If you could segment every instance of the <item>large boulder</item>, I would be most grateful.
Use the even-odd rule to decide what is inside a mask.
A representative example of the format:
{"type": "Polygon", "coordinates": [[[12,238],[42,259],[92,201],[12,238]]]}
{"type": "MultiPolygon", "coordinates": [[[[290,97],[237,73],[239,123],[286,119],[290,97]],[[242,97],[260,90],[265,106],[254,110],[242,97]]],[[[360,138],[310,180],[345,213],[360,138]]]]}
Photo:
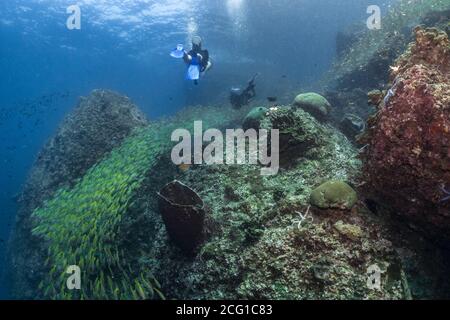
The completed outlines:
{"type": "Polygon", "coordinates": [[[60,188],[73,185],[90,168],[114,148],[118,146],[134,129],[148,124],[146,116],[126,97],[110,91],[100,90],[95,90],[87,97],[82,97],[77,107],[67,116],[59,127],[55,135],[50,139],[39,153],[26,182],[20,197],[15,229],[11,239],[10,262],[11,274],[13,285],[13,296],[20,298],[33,298],[33,289],[36,285],[42,262],[39,251],[38,240],[31,234],[32,224],[30,217],[32,212],[47,200],[60,188]]]}
{"type": "Polygon", "coordinates": [[[420,229],[424,230],[428,236],[450,244],[450,201],[448,201],[447,193],[450,187],[450,42],[446,33],[435,29],[416,28],[416,41],[411,44],[407,52],[398,59],[391,75],[393,83],[388,93],[379,106],[380,111],[369,122],[370,129],[364,142],[368,144],[365,150],[365,174],[369,189],[377,197],[391,205],[397,213],[420,229]]]}

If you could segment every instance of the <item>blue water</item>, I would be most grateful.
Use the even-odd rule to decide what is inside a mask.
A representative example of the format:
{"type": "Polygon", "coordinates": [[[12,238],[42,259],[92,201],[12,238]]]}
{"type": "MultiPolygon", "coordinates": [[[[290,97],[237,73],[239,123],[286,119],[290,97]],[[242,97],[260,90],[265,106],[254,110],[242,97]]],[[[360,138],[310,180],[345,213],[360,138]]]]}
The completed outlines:
{"type": "MultiPolygon", "coordinates": [[[[46,141],[55,131],[59,122],[76,104],[78,98],[96,88],[112,89],[129,96],[152,119],[171,114],[188,105],[227,105],[227,92],[233,86],[243,84],[257,71],[261,74],[257,87],[259,97],[282,95],[290,89],[311,86],[327,71],[334,59],[336,32],[356,22],[364,29],[368,5],[377,4],[384,9],[391,1],[357,0],[148,0],[113,0],[107,1],[79,0],[5,0],[0,2],[0,133],[2,138],[0,142],[0,201],[1,205],[0,226],[0,273],[4,268],[3,258],[16,211],[15,196],[19,193],[37,153],[46,141]],[[185,80],[186,69],[182,62],[169,57],[169,53],[178,43],[189,44],[189,38],[196,34],[202,35],[204,45],[210,52],[214,67],[197,87],[185,80]],[[81,30],[68,30],[66,26],[66,8],[74,3],[81,6],[81,30]]],[[[6,283],[3,278],[0,287],[0,298],[8,298],[6,283]]]]}

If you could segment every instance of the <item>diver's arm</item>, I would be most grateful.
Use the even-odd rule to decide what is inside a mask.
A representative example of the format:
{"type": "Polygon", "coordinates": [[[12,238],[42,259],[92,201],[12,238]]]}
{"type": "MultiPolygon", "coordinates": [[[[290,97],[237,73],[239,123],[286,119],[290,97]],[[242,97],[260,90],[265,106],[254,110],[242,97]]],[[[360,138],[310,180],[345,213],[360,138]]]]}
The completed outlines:
{"type": "Polygon", "coordinates": [[[259,75],[259,73],[256,73],[252,79],[250,80],[249,80],[248,84],[249,82],[249,87],[252,86],[254,90],[255,85],[256,84],[254,84],[256,80],[259,75]]]}
{"type": "Polygon", "coordinates": [[[191,52],[187,53],[185,50],[184,53],[183,59],[186,64],[190,64],[192,60],[191,52]]]}
{"type": "Polygon", "coordinates": [[[244,94],[250,99],[255,97],[256,95],[255,84],[251,82],[244,91],[244,94]]]}
{"type": "Polygon", "coordinates": [[[254,99],[252,98],[256,97],[256,93],[255,86],[253,86],[250,91],[249,93],[250,95],[250,99],[254,99]]]}

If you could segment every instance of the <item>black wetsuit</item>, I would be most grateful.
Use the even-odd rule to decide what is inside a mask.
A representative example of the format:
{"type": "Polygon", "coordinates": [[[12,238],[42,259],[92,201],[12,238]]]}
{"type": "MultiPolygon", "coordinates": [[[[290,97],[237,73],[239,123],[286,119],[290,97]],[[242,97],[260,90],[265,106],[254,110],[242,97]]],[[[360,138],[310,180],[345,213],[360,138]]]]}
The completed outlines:
{"type": "Polygon", "coordinates": [[[202,57],[202,59],[200,63],[200,72],[204,72],[206,69],[208,65],[209,59],[209,54],[208,50],[204,49],[206,50],[194,50],[189,51],[189,54],[184,56],[184,59],[185,63],[189,64],[190,62],[188,59],[188,55],[195,58],[199,53],[202,57]]]}
{"type": "Polygon", "coordinates": [[[257,75],[256,74],[254,78],[253,79],[249,81],[248,85],[242,92],[238,94],[237,92],[232,92],[230,96],[230,101],[233,106],[235,109],[239,109],[243,106],[248,105],[252,99],[256,96],[255,82],[257,75]]]}

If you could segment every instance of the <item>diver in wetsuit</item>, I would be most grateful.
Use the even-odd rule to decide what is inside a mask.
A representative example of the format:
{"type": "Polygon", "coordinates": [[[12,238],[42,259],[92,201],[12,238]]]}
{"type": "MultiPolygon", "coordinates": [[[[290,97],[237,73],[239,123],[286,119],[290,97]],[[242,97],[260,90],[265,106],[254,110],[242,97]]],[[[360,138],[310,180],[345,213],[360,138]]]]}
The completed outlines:
{"type": "Polygon", "coordinates": [[[247,87],[243,90],[240,88],[232,88],[230,94],[230,102],[232,105],[234,109],[239,109],[249,104],[251,101],[256,95],[255,85],[255,81],[259,74],[256,74],[248,83],[247,87]]]}
{"type": "MultiPolygon", "coordinates": [[[[212,66],[211,60],[210,59],[208,50],[202,48],[202,39],[198,36],[194,36],[192,40],[192,50],[187,53],[185,51],[183,58],[185,63],[190,66],[199,66],[199,70],[200,74],[203,74],[209,70],[212,66]]],[[[193,76],[194,84],[198,84],[196,76],[193,76]]]]}

